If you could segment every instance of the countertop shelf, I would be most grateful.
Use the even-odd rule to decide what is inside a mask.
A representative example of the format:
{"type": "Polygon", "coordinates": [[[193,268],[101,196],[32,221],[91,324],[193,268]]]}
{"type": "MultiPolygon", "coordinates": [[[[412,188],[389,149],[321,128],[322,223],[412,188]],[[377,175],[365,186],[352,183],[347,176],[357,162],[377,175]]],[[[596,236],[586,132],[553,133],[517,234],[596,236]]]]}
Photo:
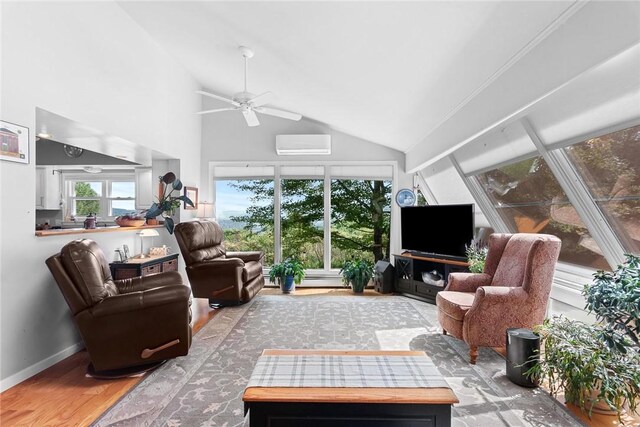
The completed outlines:
{"type": "Polygon", "coordinates": [[[145,226],[133,227],[126,227],[114,226],[100,227],[93,229],[76,228],[68,229],[57,229],[41,230],[35,231],[35,236],[40,237],[66,235],[83,234],[94,233],[131,231],[147,229],[153,229],[164,228],[164,225],[143,225],[145,226]]]}

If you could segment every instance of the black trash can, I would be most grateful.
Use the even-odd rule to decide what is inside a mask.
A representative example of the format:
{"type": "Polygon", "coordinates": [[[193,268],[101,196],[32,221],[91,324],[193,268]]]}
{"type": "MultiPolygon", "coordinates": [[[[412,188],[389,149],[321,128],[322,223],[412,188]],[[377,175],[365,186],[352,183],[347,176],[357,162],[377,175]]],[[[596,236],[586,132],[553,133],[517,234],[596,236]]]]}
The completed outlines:
{"type": "Polygon", "coordinates": [[[506,370],[509,380],[518,385],[526,387],[536,387],[538,384],[532,381],[523,374],[539,361],[540,337],[528,329],[518,328],[511,328],[506,330],[507,355],[506,362],[506,370]]]}

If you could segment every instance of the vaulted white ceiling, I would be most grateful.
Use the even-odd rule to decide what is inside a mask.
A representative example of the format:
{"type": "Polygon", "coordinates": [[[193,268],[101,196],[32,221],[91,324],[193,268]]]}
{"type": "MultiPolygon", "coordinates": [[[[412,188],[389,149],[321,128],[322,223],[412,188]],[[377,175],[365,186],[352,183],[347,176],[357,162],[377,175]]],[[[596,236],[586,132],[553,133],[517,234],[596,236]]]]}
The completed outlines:
{"type": "Polygon", "coordinates": [[[270,90],[278,96],[273,105],[301,113],[305,117],[325,123],[338,130],[403,151],[408,150],[432,132],[503,70],[573,3],[568,1],[400,2],[127,2],[118,3],[151,37],[179,61],[204,88],[219,94],[230,95],[243,89],[243,60],[236,47],[244,44],[256,52],[249,65],[249,91],[258,94],[270,90]]]}

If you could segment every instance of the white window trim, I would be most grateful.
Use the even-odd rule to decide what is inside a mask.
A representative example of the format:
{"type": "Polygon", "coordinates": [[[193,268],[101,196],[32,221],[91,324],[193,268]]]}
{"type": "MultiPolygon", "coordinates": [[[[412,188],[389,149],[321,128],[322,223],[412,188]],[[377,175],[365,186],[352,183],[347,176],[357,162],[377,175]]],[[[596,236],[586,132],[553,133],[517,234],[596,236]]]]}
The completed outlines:
{"type": "MultiPolygon", "coordinates": [[[[73,208],[73,202],[77,198],[73,196],[72,183],[77,181],[98,182],[102,182],[102,196],[93,198],[78,198],[81,200],[99,200],[101,212],[105,214],[109,212],[112,201],[127,200],[131,200],[135,202],[135,189],[133,197],[111,197],[110,190],[110,183],[115,182],[134,182],[135,186],[135,174],[133,171],[129,172],[115,172],[96,174],[73,172],[62,172],[63,196],[66,206],[65,217],[69,217],[73,208]]],[[[102,215],[98,217],[98,221],[103,222],[112,222],[117,216],[102,215]]],[[[86,216],[75,216],[75,220],[85,220],[86,216]]]]}
{"type": "MultiPolygon", "coordinates": [[[[282,258],[281,235],[281,179],[295,179],[289,176],[283,177],[279,174],[281,166],[324,166],[325,192],[324,196],[325,210],[325,223],[327,223],[327,213],[326,209],[327,199],[330,206],[330,191],[326,192],[326,186],[331,184],[330,166],[392,166],[392,178],[378,178],[372,177],[368,178],[358,177],[353,179],[372,180],[391,180],[391,190],[393,195],[397,192],[398,166],[398,161],[281,161],[257,162],[210,162],[208,182],[212,185],[209,194],[210,199],[216,201],[215,184],[216,179],[230,180],[251,179],[268,179],[272,177],[255,177],[239,175],[231,177],[227,176],[219,178],[215,177],[215,167],[234,166],[259,166],[263,167],[270,166],[274,167],[274,240],[275,248],[274,262],[281,262],[282,258]]],[[[324,269],[310,269],[306,270],[307,275],[314,278],[334,278],[339,277],[339,269],[330,269],[331,261],[331,248],[330,227],[325,227],[324,250],[324,269]]],[[[400,229],[399,216],[399,207],[392,200],[391,205],[390,238],[390,256],[400,248],[399,237],[394,238],[394,231],[400,229]]],[[[301,177],[298,179],[323,179],[323,175],[301,177]]],[[[329,205],[328,217],[330,225],[331,211],[329,205]]],[[[263,273],[268,274],[269,269],[265,268],[263,273]]],[[[341,176],[339,179],[348,179],[341,176]]]]}

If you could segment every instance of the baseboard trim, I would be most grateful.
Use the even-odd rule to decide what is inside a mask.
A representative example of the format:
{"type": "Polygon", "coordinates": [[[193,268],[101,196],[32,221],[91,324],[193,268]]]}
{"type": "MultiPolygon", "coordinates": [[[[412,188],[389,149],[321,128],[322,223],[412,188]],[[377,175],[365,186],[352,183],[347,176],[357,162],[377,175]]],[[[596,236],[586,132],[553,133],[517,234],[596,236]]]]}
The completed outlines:
{"type": "Polygon", "coordinates": [[[75,344],[22,370],[4,379],[0,380],[0,392],[3,392],[12,387],[48,368],[68,357],[76,353],[84,348],[83,342],[79,342],[75,344]]]}

